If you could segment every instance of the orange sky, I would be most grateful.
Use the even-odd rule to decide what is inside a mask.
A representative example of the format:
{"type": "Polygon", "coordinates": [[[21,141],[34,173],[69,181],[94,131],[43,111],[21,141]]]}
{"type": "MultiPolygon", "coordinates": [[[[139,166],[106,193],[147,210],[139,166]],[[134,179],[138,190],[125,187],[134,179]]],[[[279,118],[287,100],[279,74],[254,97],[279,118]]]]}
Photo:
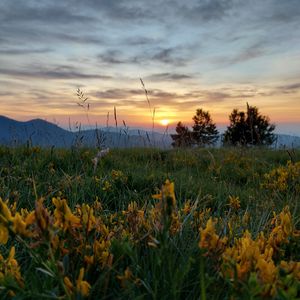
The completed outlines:
{"type": "Polygon", "coordinates": [[[224,127],[228,122],[228,116],[233,108],[245,109],[247,103],[257,106],[262,114],[268,115],[273,123],[277,124],[277,132],[300,134],[300,4],[298,0],[281,1],[273,0],[233,1],[213,0],[207,1],[189,0],[185,1],[173,0],[171,7],[166,1],[158,0],[150,1],[85,1],[71,0],[69,4],[43,0],[38,6],[35,0],[22,1],[11,0],[0,3],[2,14],[0,18],[0,110],[1,114],[19,120],[42,118],[64,127],[79,122],[86,126],[105,126],[109,115],[109,125],[114,126],[113,113],[116,106],[119,125],[124,120],[129,127],[152,127],[152,116],[139,78],[143,79],[147,89],[152,111],[155,107],[155,128],[163,130],[159,120],[170,119],[170,128],[180,121],[189,125],[197,108],[208,110],[219,127],[224,127]],[[87,97],[90,107],[87,118],[85,110],[77,104],[78,100],[75,92],[80,87],[87,97]]]}

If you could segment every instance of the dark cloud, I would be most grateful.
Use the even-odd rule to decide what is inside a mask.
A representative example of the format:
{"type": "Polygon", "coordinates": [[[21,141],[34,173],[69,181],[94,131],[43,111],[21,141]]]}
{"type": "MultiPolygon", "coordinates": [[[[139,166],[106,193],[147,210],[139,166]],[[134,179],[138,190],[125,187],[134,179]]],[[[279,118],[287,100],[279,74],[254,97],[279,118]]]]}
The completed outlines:
{"type": "MultiPolygon", "coordinates": [[[[190,105],[197,106],[207,104],[219,103],[236,99],[252,98],[257,94],[254,92],[250,92],[246,89],[232,90],[225,92],[221,90],[196,90],[184,93],[169,92],[159,89],[155,89],[151,90],[148,90],[148,95],[150,102],[153,107],[158,107],[167,106],[171,108],[186,108],[190,105]]],[[[95,99],[96,104],[98,99],[102,103],[98,105],[104,105],[114,103],[114,105],[123,106],[147,107],[147,103],[143,89],[121,89],[110,89],[102,91],[95,91],[90,93],[95,99]]]]}
{"type": "Polygon", "coordinates": [[[97,46],[106,44],[107,41],[103,38],[99,38],[98,36],[94,35],[95,36],[84,34],[77,34],[77,35],[69,33],[65,33],[59,32],[61,33],[53,33],[52,36],[54,38],[61,41],[75,43],[83,45],[88,44],[97,45],[99,45],[97,46]]]}
{"type": "Polygon", "coordinates": [[[246,47],[238,51],[235,55],[218,57],[214,59],[214,63],[221,66],[228,66],[240,63],[246,62],[250,60],[255,59],[268,54],[268,52],[266,48],[266,44],[264,41],[260,41],[248,47],[246,47]]]}
{"type": "MultiPolygon", "coordinates": [[[[131,21],[136,20],[144,20],[150,18],[155,18],[155,15],[147,5],[141,4],[141,1],[135,1],[117,0],[119,1],[103,0],[100,1],[96,0],[85,0],[83,6],[88,7],[93,10],[107,17],[116,21],[121,22],[125,20],[131,21]]],[[[72,2],[78,5],[82,5],[83,1],[73,0],[72,2]]]]}
{"type": "Polygon", "coordinates": [[[158,74],[153,74],[149,76],[148,76],[145,78],[151,80],[156,81],[174,81],[183,80],[192,79],[193,77],[194,76],[184,74],[174,73],[156,73],[158,74]]]}
{"type": "Polygon", "coordinates": [[[179,66],[180,65],[184,65],[187,61],[187,59],[182,56],[179,52],[179,48],[173,47],[175,48],[170,48],[160,49],[158,50],[152,55],[151,60],[152,60],[167,64],[175,65],[179,66]]]}
{"type": "Polygon", "coordinates": [[[74,7],[67,5],[63,5],[63,1],[59,4],[51,1],[40,1],[40,3],[36,3],[35,1],[25,1],[7,0],[3,2],[1,7],[0,24],[11,23],[37,23],[35,22],[50,24],[62,24],[64,25],[72,23],[76,23],[80,24],[85,23],[90,23],[96,20],[83,12],[79,11],[74,7]]]}
{"type": "Polygon", "coordinates": [[[122,58],[122,52],[118,50],[108,50],[101,54],[97,55],[97,59],[106,64],[120,64],[133,62],[128,59],[126,59],[122,58]]]}
{"type": "Polygon", "coordinates": [[[238,3],[231,0],[211,0],[209,1],[206,0],[202,1],[188,1],[183,5],[179,5],[179,10],[184,16],[187,21],[207,22],[208,21],[219,21],[228,15],[229,11],[238,3]]]}
{"type": "Polygon", "coordinates": [[[284,24],[289,23],[295,21],[299,21],[300,17],[300,8],[299,1],[297,0],[290,0],[286,1],[273,1],[272,5],[269,11],[268,12],[268,20],[272,21],[273,22],[286,23],[284,24]]]}
{"type": "Polygon", "coordinates": [[[115,49],[110,49],[101,53],[97,55],[97,59],[102,63],[109,64],[135,64],[150,63],[157,62],[174,66],[184,66],[190,59],[184,56],[182,52],[180,47],[160,48],[155,48],[151,48],[145,51],[140,54],[134,55],[126,55],[125,52],[115,49]]]}
{"type": "Polygon", "coordinates": [[[292,83],[294,84],[289,84],[277,87],[279,88],[277,89],[283,93],[294,93],[300,91],[300,83],[292,83]]]}
{"type": "Polygon", "coordinates": [[[0,54],[9,55],[17,55],[34,54],[41,54],[48,53],[53,51],[53,49],[47,48],[34,49],[24,48],[3,48],[1,49],[0,50],[0,54]]]}
{"type": "Polygon", "coordinates": [[[17,69],[0,68],[0,75],[3,75],[17,77],[33,78],[40,79],[108,79],[112,77],[104,75],[98,74],[84,73],[73,68],[69,66],[58,66],[50,68],[40,67],[28,67],[26,70],[22,69],[15,70],[17,69]]]}
{"type": "Polygon", "coordinates": [[[162,41],[159,39],[152,38],[146,37],[142,37],[138,36],[136,37],[130,37],[123,40],[122,43],[127,45],[130,46],[138,46],[149,45],[153,45],[158,43],[162,41]]]}
{"type": "Polygon", "coordinates": [[[93,92],[92,94],[93,96],[98,98],[99,99],[123,99],[130,98],[137,95],[144,95],[144,91],[141,89],[107,89],[109,90],[93,92]]]}

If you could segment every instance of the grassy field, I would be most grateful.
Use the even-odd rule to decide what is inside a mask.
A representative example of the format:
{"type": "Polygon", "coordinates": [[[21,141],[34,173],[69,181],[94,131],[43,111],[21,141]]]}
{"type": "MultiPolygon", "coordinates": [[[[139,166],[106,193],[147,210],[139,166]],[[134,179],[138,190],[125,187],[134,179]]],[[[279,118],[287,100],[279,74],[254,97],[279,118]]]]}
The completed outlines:
{"type": "Polygon", "coordinates": [[[113,150],[99,161],[97,167],[92,161],[98,151],[94,149],[79,149],[67,150],[31,148],[1,148],[0,149],[0,254],[0,298],[31,299],[268,299],[300,299],[300,244],[299,237],[300,151],[256,149],[199,149],[175,150],[139,149],[113,150]]]}

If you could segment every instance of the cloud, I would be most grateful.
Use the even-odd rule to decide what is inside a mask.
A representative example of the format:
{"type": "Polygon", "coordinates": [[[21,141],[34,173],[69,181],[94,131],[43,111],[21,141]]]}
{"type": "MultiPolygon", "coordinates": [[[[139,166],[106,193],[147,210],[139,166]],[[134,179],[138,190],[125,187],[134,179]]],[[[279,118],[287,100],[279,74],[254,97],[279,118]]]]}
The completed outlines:
{"type": "Polygon", "coordinates": [[[178,5],[178,9],[184,16],[187,21],[207,22],[208,21],[219,21],[228,15],[229,11],[233,9],[238,3],[231,0],[222,0],[198,1],[188,1],[183,5],[178,5]]]}
{"type": "Polygon", "coordinates": [[[121,51],[117,50],[109,50],[97,55],[97,59],[99,59],[102,63],[109,64],[118,64],[129,63],[132,62],[128,59],[124,59],[121,57],[122,55],[121,51]]]}
{"type": "Polygon", "coordinates": [[[179,66],[180,65],[184,65],[187,61],[188,60],[179,53],[179,48],[177,47],[170,48],[172,47],[169,48],[161,49],[155,51],[155,52],[150,59],[161,63],[175,65],[179,66]]]}
{"type": "Polygon", "coordinates": [[[177,81],[191,79],[193,78],[193,76],[184,74],[176,73],[157,73],[146,77],[146,79],[152,80],[155,81],[177,81]]]}
{"type": "Polygon", "coordinates": [[[112,77],[105,75],[88,73],[84,73],[79,71],[72,67],[68,66],[59,66],[50,68],[42,67],[36,68],[32,67],[28,67],[26,70],[16,69],[0,68],[0,73],[3,75],[17,77],[33,78],[40,79],[109,79],[112,77]]]}
{"type": "Polygon", "coordinates": [[[144,51],[140,51],[140,53],[131,55],[128,54],[129,51],[121,51],[118,49],[109,49],[97,55],[97,59],[102,63],[109,64],[134,64],[151,63],[156,62],[174,66],[184,66],[191,59],[186,57],[182,51],[181,47],[176,47],[160,48],[156,47],[154,48],[149,48],[143,52],[144,51]]]}
{"type": "Polygon", "coordinates": [[[300,83],[298,83],[300,82],[296,83],[285,85],[280,86],[276,89],[283,93],[295,93],[299,91],[300,91],[300,83]]]}
{"type": "Polygon", "coordinates": [[[130,98],[134,96],[140,95],[144,95],[144,91],[141,89],[107,89],[109,90],[102,91],[98,91],[91,93],[93,96],[99,99],[123,99],[130,98]]]}
{"type": "Polygon", "coordinates": [[[4,48],[0,49],[0,54],[9,55],[17,55],[34,54],[42,54],[52,52],[53,50],[49,48],[32,49],[26,48],[4,48]]]}
{"type": "MultiPolygon", "coordinates": [[[[201,90],[197,90],[181,93],[167,91],[159,89],[155,89],[151,90],[148,90],[149,99],[152,107],[162,107],[164,106],[175,109],[180,109],[184,108],[188,109],[190,105],[195,106],[220,103],[226,101],[231,101],[235,99],[253,98],[256,94],[256,91],[250,91],[247,89],[234,89],[223,91],[225,89],[216,89],[209,90],[205,89],[201,90]]],[[[94,91],[90,93],[93,97],[96,104],[99,100],[102,103],[98,105],[106,105],[105,103],[113,104],[117,106],[126,106],[147,107],[147,103],[143,89],[119,89],[109,89],[101,91],[94,91]]]]}
{"type": "Polygon", "coordinates": [[[255,59],[268,54],[268,52],[266,48],[266,42],[264,41],[259,41],[247,47],[245,47],[236,51],[237,53],[233,55],[223,56],[215,58],[214,57],[213,63],[220,66],[229,66],[241,63],[247,62],[247,61],[255,59]]]}
{"type": "Polygon", "coordinates": [[[54,3],[51,1],[41,1],[38,6],[34,1],[21,1],[12,0],[8,1],[4,1],[1,8],[2,11],[0,19],[0,24],[11,23],[35,23],[37,22],[51,24],[57,24],[84,23],[90,23],[96,20],[94,18],[85,14],[73,7],[66,5],[54,3]]]}

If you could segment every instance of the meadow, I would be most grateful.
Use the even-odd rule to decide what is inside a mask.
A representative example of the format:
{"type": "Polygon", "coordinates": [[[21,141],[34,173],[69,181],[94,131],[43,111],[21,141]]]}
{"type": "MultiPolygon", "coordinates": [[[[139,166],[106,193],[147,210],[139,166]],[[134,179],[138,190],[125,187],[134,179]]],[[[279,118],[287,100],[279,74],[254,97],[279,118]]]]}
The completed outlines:
{"type": "Polygon", "coordinates": [[[12,148],[0,147],[0,299],[225,299],[300,299],[300,208],[298,203],[300,196],[300,151],[242,148],[160,150],[156,149],[114,149],[100,159],[97,166],[92,162],[97,153],[97,149],[43,149],[36,147],[24,147],[12,148]]]}

